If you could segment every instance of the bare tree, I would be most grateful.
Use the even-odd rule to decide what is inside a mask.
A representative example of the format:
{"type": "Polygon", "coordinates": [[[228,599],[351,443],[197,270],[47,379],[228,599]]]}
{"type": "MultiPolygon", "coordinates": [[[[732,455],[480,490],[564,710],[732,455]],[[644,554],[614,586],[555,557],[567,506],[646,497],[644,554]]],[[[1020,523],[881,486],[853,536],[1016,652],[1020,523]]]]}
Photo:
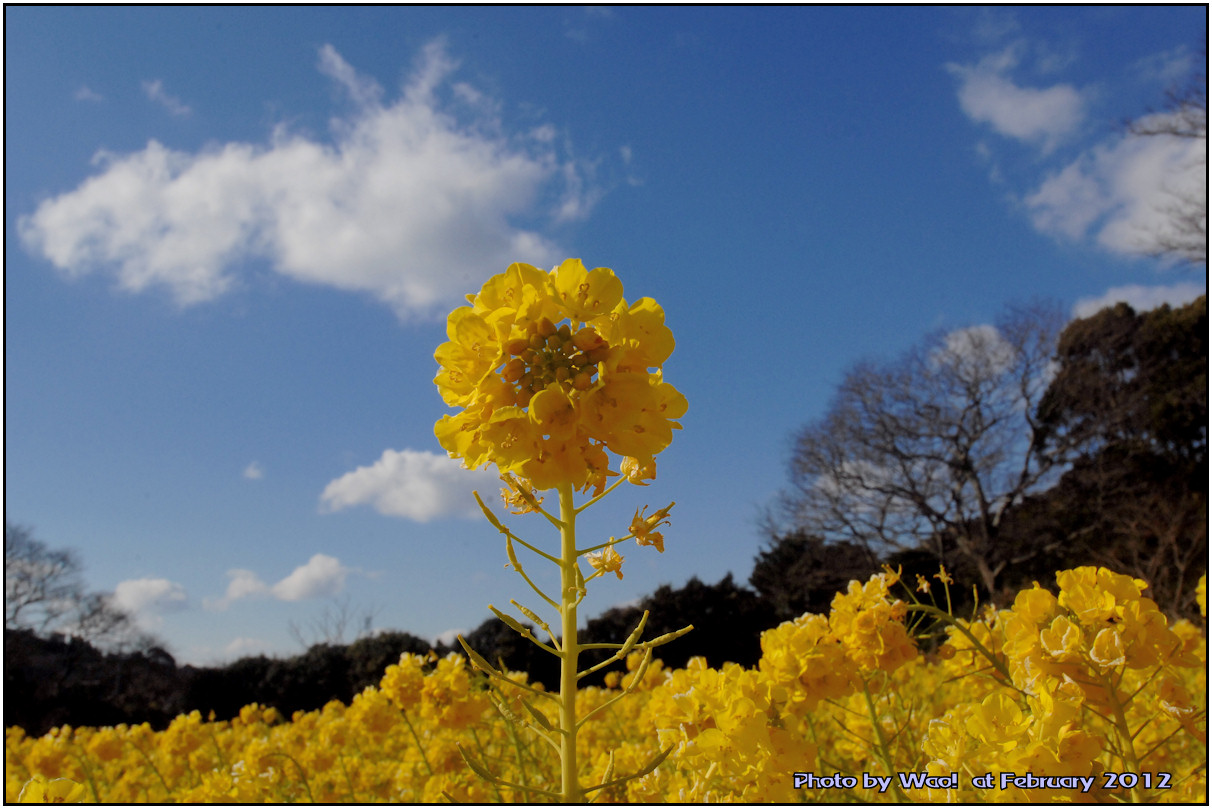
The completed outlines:
{"type": "Polygon", "coordinates": [[[1198,74],[1184,88],[1169,90],[1164,111],[1151,114],[1129,124],[1128,133],[1138,137],[1161,137],[1193,142],[1188,165],[1184,166],[1185,182],[1180,186],[1172,185],[1165,190],[1171,201],[1161,209],[1167,220],[1166,227],[1146,236],[1145,251],[1151,255],[1174,258],[1192,264],[1207,264],[1207,74],[1198,74]]]}
{"type": "Polygon", "coordinates": [[[43,635],[57,633],[79,637],[93,643],[121,650],[139,650],[157,645],[157,639],[140,631],[130,615],[114,605],[110,594],[86,592],[81,577],[82,567],[76,555],[71,550],[53,549],[34,537],[31,529],[5,521],[5,573],[6,629],[27,629],[43,635]]]}
{"type": "Polygon", "coordinates": [[[292,620],[289,624],[289,630],[293,639],[305,649],[318,644],[342,645],[347,642],[346,635],[352,628],[353,636],[349,641],[356,640],[371,634],[374,620],[379,610],[372,607],[356,611],[352,608],[348,596],[340,599],[334,598],[324,609],[321,615],[311,621],[304,627],[292,620]]]}
{"type": "Polygon", "coordinates": [[[894,363],[859,363],[848,372],[826,416],[804,428],[797,438],[791,466],[792,490],[784,497],[784,509],[793,527],[832,540],[856,540],[874,559],[888,551],[930,545],[942,562],[950,545],[977,570],[986,590],[993,595],[1004,567],[1022,560],[998,545],[1000,525],[1008,509],[1051,481],[1055,471],[1049,459],[1035,452],[1039,427],[1035,420],[1036,405],[1049,383],[1050,359],[1064,317],[1055,307],[1040,304],[1007,311],[997,326],[985,325],[935,335],[894,363]]]}
{"type": "Polygon", "coordinates": [[[75,555],[69,550],[51,550],[42,542],[33,538],[32,531],[27,527],[5,521],[5,576],[6,628],[25,628],[44,633],[72,609],[82,589],[80,577],[81,567],[75,555]]]}

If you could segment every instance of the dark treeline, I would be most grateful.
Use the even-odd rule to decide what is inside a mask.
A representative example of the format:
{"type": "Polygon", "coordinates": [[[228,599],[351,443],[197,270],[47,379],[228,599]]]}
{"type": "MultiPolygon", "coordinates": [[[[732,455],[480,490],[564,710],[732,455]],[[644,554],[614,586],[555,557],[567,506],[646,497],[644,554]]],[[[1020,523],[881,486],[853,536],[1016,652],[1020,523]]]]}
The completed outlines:
{"type": "MultiPolygon", "coordinates": [[[[1207,308],[1204,296],[1187,306],[1137,313],[1123,303],[1069,324],[1054,342],[1049,374],[1019,374],[1024,381],[1050,380],[1025,406],[1010,407],[997,418],[1028,415],[1029,437],[1017,462],[1056,472],[1045,485],[1014,491],[994,515],[985,500],[975,509],[949,514],[914,542],[891,543],[870,532],[846,536],[835,529],[844,483],[868,486],[859,495],[889,497],[889,474],[873,475],[842,453],[875,437],[902,448],[877,418],[885,379],[899,384],[892,405],[921,423],[924,415],[937,421],[945,403],[918,398],[912,375],[888,372],[873,376],[857,367],[825,429],[807,429],[798,446],[799,453],[841,482],[827,489],[808,481],[795,504],[797,521],[769,527],[769,542],[757,557],[746,588],[730,575],[713,585],[694,578],[680,588],[664,585],[633,607],[611,609],[586,623],[581,642],[621,642],[648,610],[647,639],[693,624],[696,630],[660,649],[665,666],[682,667],[691,656],[704,656],[710,665],[758,663],[762,631],[807,612],[827,613],[834,594],[888,564],[900,568],[909,587],[945,565],[957,584],[950,589],[956,615],[964,615],[975,597],[1007,607],[1014,592],[1035,582],[1052,587],[1056,570],[1092,563],[1146,579],[1150,595],[1169,616],[1201,620],[1192,594],[1207,565],[1207,308]]],[[[249,657],[215,668],[179,667],[168,653],[148,644],[124,653],[104,653],[83,640],[5,627],[4,723],[37,735],[62,724],[97,726],[145,722],[161,730],[177,715],[195,710],[226,720],[252,701],[275,707],[284,715],[320,708],[332,699],[347,703],[405,652],[443,655],[455,649],[401,632],[376,633],[347,645],[321,643],[292,658],[249,657]]],[[[558,678],[557,660],[492,617],[464,637],[481,655],[555,689],[558,678]]],[[[957,444],[955,429],[936,432],[949,454],[946,469],[961,484],[982,472],[981,443],[957,444]]],[[[967,346],[955,367],[963,373],[1006,370],[1002,343],[987,339],[967,346]],[[994,361],[978,364],[981,350],[992,350],[994,361]]],[[[913,368],[938,376],[938,348],[913,368]]],[[[977,376],[982,397],[1000,377],[977,376]]],[[[1007,458],[1009,440],[994,447],[993,460],[1007,458]]],[[[584,656],[586,666],[604,658],[592,651],[584,656]]],[[[931,505],[933,494],[925,491],[919,505],[931,505]]],[[[608,667],[585,683],[600,683],[608,667]]]]}
{"type": "MultiPolygon", "coordinates": [[[[287,718],[295,711],[317,709],[333,699],[347,703],[366,686],[377,685],[387,667],[405,653],[444,655],[461,649],[431,643],[405,632],[383,632],[343,645],[321,643],[289,658],[245,657],[221,667],[178,666],[169,654],[158,648],[121,653],[104,653],[85,640],[57,635],[45,639],[28,630],[5,630],[4,723],[38,736],[62,724],[98,726],[147,722],[155,729],[163,729],[176,715],[196,710],[219,719],[232,719],[243,706],[255,702],[276,708],[287,718]]],[[[694,623],[695,631],[662,648],[660,657],[667,666],[682,667],[691,656],[704,656],[713,667],[728,661],[754,666],[760,657],[759,633],[778,624],[782,615],[756,593],[733,582],[731,573],[717,584],[705,584],[695,578],[679,589],[665,584],[635,607],[612,609],[590,621],[580,635],[582,643],[617,641],[629,635],[645,610],[651,611],[644,637],[654,637],[694,623]]],[[[463,637],[490,661],[502,661],[508,669],[523,671],[552,690],[558,688],[558,661],[492,617],[463,637]]],[[[600,684],[605,671],[622,669],[616,663],[585,683],[600,684]]],[[[586,665],[603,658],[585,652],[586,665]]],[[[817,593],[824,601],[833,594],[817,593]]]]}

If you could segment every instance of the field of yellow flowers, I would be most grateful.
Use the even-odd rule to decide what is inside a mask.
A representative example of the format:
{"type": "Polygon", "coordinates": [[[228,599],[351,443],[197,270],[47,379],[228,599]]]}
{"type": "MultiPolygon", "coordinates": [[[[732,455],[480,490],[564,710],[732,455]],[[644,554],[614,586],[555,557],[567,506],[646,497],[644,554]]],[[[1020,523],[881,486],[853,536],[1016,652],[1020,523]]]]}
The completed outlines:
{"type": "MultiPolygon", "coordinates": [[[[476,496],[487,520],[504,537],[510,566],[559,617],[558,633],[524,605],[511,601],[551,642],[490,605],[503,622],[561,661],[558,695],[496,667],[473,650],[438,660],[408,654],[347,706],[337,703],[289,717],[253,704],[230,721],[205,721],[197,712],[177,717],[169,727],[60,728],[37,740],[6,730],[6,800],[140,802],[525,802],[530,800],[659,802],[1152,801],[1206,801],[1206,639],[1190,622],[1171,623],[1143,593],[1147,583],[1097,567],[1057,572],[1058,595],[1038,586],[1019,593],[1009,610],[987,609],[966,622],[952,617],[946,571],[908,587],[891,568],[835,596],[829,616],[808,614],[763,633],[759,666],[710,668],[699,658],[680,670],[666,671],[652,652],[692,627],[641,642],[646,615],[624,643],[580,644],[577,610],[589,582],[611,573],[622,579],[622,542],[664,551],[663,527],[672,507],[638,510],[626,535],[595,544],[578,544],[577,516],[625,483],[646,487],[688,404],[662,371],[676,344],[659,303],[647,297],[628,303],[614,271],[569,258],[549,273],[521,262],[494,276],[449,315],[435,382],[447,406],[461,409],[435,423],[438,442],[470,469],[495,464],[508,488],[502,494],[514,515],[540,515],[559,532],[558,554],[517,536],[476,496]],[[604,664],[580,670],[578,656],[589,649],[609,649],[628,670],[608,673],[605,687],[579,687],[579,680],[604,664]],[[517,548],[560,570],[559,593],[544,592],[525,571],[517,548]]],[[[1206,576],[1195,594],[1206,616],[1206,576]]]]}
{"type": "MultiPolygon", "coordinates": [[[[1059,596],[1039,586],[1020,592],[1009,610],[987,610],[971,621],[953,620],[928,599],[946,584],[921,580],[914,589],[890,570],[835,596],[830,615],[807,615],[763,633],[761,663],[752,670],[729,664],[717,670],[694,658],[685,669],[667,670],[657,660],[642,668],[638,652],[600,688],[578,689],[580,779],[589,797],[604,801],[663,802],[713,801],[1206,802],[1206,638],[1189,622],[1170,623],[1141,592],[1145,583],[1098,567],[1058,572],[1059,596]],[[924,627],[939,619],[946,627],[946,642],[926,654],[917,642],[924,627]],[[666,749],[669,755],[644,777],[595,791],[591,787],[636,771],[666,749]]],[[[539,789],[559,781],[559,762],[545,739],[526,726],[555,724],[556,708],[524,709],[521,698],[535,689],[522,674],[488,680],[456,654],[434,660],[408,654],[347,706],[336,702],[289,717],[253,704],[229,721],[208,721],[196,712],[178,717],[161,733],[147,727],[59,728],[38,739],[7,729],[5,801],[58,799],[115,802],[515,802],[542,799],[543,793],[502,786],[503,781],[539,789]],[[469,767],[464,752],[495,777],[487,781],[469,767]]],[[[1196,596],[1206,613],[1205,577],[1196,596]]]]}

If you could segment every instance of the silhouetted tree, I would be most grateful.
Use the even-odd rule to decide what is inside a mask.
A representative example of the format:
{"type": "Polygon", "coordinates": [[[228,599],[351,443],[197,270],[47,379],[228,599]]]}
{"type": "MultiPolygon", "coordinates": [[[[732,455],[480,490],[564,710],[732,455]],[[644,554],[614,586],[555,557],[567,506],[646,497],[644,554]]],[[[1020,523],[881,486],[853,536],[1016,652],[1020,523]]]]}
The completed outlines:
{"type": "Polygon", "coordinates": [[[346,656],[349,662],[349,678],[352,692],[357,693],[370,685],[378,685],[388,666],[396,664],[403,653],[426,654],[431,650],[430,644],[425,640],[405,632],[382,632],[363,637],[346,647],[346,656]]]}
{"type": "MultiPolygon", "coordinates": [[[[628,636],[646,609],[650,614],[642,638],[649,639],[693,625],[694,630],[680,638],[657,649],[654,655],[668,667],[681,667],[693,656],[704,656],[710,665],[717,667],[728,661],[747,666],[755,665],[760,658],[760,633],[778,623],[773,609],[753,592],[735,584],[730,572],[717,584],[707,585],[694,576],[680,589],[664,584],[652,594],[643,598],[638,606],[611,609],[587,623],[581,638],[583,642],[616,642],[628,636]]],[[[606,658],[606,654],[586,653],[586,664],[606,658]]]]}
{"type": "Polygon", "coordinates": [[[6,629],[29,629],[43,636],[57,633],[74,636],[113,650],[150,649],[158,645],[157,639],[139,629],[129,614],[113,605],[111,594],[86,592],[81,576],[82,567],[76,554],[67,549],[52,549],[34,537],[30,528],[12,523],[5,519],[5,575],[6,629]]]}
{"type": "MultiPolygon", "coordinates": [[[[527,672],[530,682],[542,682],[548,689],[559,690],[559,660],[520,635],[495,616],[484,621],[475,629],[463,636],[468,645],[488,661],[497,665],[503,662],[505,668],[512,671],[527,672]]],[[[529,627],[537,639],[549,642],[549,638],[526,622],[522,625],[529,627]]],[[[460,654],[464,653],[462,647],[456,641],[452,649],[460,654]]]]}
{"type": "Polygon", "coordinates": [[[864,581],[879,569],[865,549],[856,543],[843,540],[828,543],[821,537],[796,531],[786,535],[773,537],[765,550],[760,551],[749,579],[749,584],[770,607],[779,621],[791,620],[807,612],[827,614],[835,594],[845,590],[852,579],[864,581]]]}
{"type": "Polygon", "coordinates": [[[1173,614],[1192,611],[1190,597],[1197,579],[1207,568],[1207,385],[1208,328],[1206,295],[1176,310],[1166,306],[1139,314],[1123,302],[1073,323],[1062,333],[1057,350],[1058,372],[1039,406],[1039,452],[1055,456],[1072,466],[1048,497],[1051,522],[1035,528],[1062,542],[1067,556],[1111,566],[1149,581],[1158,604],[1173,614]]]}

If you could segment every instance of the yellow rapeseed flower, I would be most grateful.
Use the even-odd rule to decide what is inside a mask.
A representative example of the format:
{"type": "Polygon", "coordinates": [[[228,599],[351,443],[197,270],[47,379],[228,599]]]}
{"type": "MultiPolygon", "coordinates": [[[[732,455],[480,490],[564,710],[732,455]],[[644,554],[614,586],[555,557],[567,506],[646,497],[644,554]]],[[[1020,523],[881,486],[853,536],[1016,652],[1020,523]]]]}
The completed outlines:
{"type": "Polygon", "coordinates": [[[441,368],[434,380],[446,404],[463,411],[440,418],[434,432],[448,453],[473,469],[494,462],[502,472],[525,477],[535,489],[546,490],[569,482],[577,489],[602,489],[610,471],[606,450],[634,460],[627,477],[635,482],[655,476],[653,457],[667,447],[686,407],[684,396],[662,378],[661,367],[675,346],[660,305],[646,298],[629,305],[622,297],[622,284],[608,267],[587,270],[579,259],[568,259],[549,273],[519,262],[489,279],[467,305],[453,310],[447,321],[447,339],[434,354],[441,368]]]}
{"type": "Polygon", "coordinates": [[[616,573],[618,579],[623,579],[621,568],[624,558],[617,552],[613,546],[609,546],[601,551],[587,554],[586,559],[595,570],[601,573],[616,573]]]}
{"type": "Polygon", "coordinates": [[[647,506],[637,511],[630,525],[631,534],[640,546],[654,546],[662,554],[664,549],[663,534],[655,530],[658,526],[670,524],[666,518],[675,503],[671,503],[651,515],[646,515],[647,506]]]}

